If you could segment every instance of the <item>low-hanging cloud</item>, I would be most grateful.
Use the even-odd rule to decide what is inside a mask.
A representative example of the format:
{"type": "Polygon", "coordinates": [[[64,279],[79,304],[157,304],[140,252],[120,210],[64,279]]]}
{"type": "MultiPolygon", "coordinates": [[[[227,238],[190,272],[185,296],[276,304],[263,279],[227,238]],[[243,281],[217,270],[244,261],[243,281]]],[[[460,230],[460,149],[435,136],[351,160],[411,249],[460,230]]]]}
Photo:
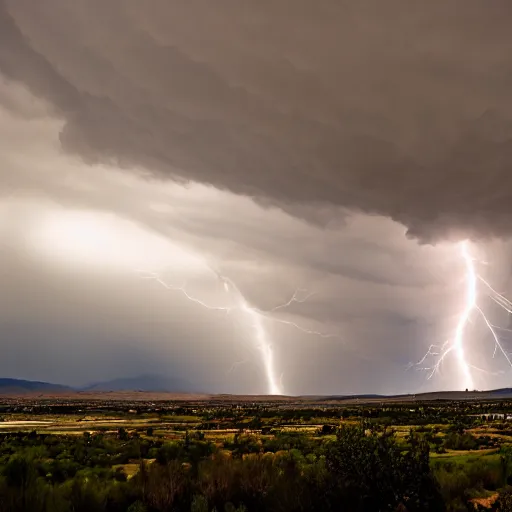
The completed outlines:
{"type": "Polygon", "coordinates": [[[65,122],[60,138],[63,147],[90,162],[114,163],[122,167],[149,170],[156,176],[208,184],[279,205],[291,213],[324,224],[330,220],[309,204],[325,204],[388,216],[408,226],[409,234],[427,242],[443,238],[510,236],[509,210],[512,197],[512,175],[509,170],[512,153],[512,104],[510,100],[512,34],[509,29],[510,3],[504,0],[489,4],[474,0],[437,3],[366,0],[357,2],[327,0],[319,5],[301,0],[242,2],[194,0],[187,3],[159,0],[147,5],[134,0],[74,0],[0,0],[0,71],[8,78],[22,83],[49,102],[65,122]]]}

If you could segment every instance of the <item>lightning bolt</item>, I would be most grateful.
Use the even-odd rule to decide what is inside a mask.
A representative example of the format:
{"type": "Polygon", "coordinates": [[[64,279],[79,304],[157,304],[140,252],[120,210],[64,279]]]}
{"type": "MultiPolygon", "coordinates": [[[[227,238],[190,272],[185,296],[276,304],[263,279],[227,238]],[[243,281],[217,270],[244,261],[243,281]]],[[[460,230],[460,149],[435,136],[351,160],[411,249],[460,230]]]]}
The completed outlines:
{"type": "Polygon", "coordinates": [[[238,306],[242,313],[247,316],[248,320],[254,331],[254,338],[256,342],[256,347],[261,353],[264,365],[268,387],[269,394],[274,395],[279,395],[283,394],[282,389],[276,377],[274,364],[274,355],[271,341],[268,339],[263,322],[263,317],[256,308],[250,307],[242,293],[232,280],[222,275],[218,274],[219,278],[223,283],[225,291],[233,295],[238,306]]]}
{"type": "Polygon", "coordinates": [[[180,287],[172,286],[163,280],[158,274],[152,272],[147,275],[143,275],[141,279],[152,279],[165,288],[169,290],[180,291],[188,300],[205,308],[209,310],[218,311],[222,311],[229,312],[232,308],[217,306],[211,306],[204,302],[192,296],[187,292],[186,287],[186,283],[180,287]]]}
{"type": "Polygon", "coordinates": [[[277,318],[273,315],[276,311],[288,308],[294,303],[305,303],[314,293],[301,296],[307,290],[297,289],[288,301],[278,305],[267,311],[251,306],[236,284],[229,278],[224,276],[210,268],[210,269],[222,283],[225,292],[230,294],[234,300],[234,306],[219,306],[209,304],[188,293],[186,283],[180,286],[174,286],[166,282],[159,274],[153,272],[140,276],[145,279],[151,279],[169,290],[179,291],[190,301],[208,310],[230,313],[234,310],[238,310],[247,320],[247,324],[251,327],[256,348],[260,352],[264,367],[268,391],[272,395],[283,395],[282,374],[279,380],[276,375],[272,343],[265,328],[264,320],[266,319],[293,327],[307,334],[314,335],[325,338],[335,337],[335,335],[305,328],[293,321],[277,318]]]}
{"type": "Polygon", "coordinates": [[[294,293],[292,297],[285,303],[279,305],[271,309],[270,312],[274,312],[280,309],[286,308],[293,304],[294,303],[302,303],[306,302],[309,298],[316,294],[316,292],[312,292],[308,294],[304,297],[303,298],[299,298],[299,293],[302,292],[307,292],[307,290],[301,289],[297,289],[294,293]]]}
{"type": "Polygon", "coordinates": [[[421,369],[429,370],[428,379],[438,372],[442,363],[450,353],[454,354],[463,377],[461,384],[463,388],[474,389],[474,383],[470,369],[490,373],[467,362],[465,347],[465,333],[467,325],[475,312],[481,317],[494,342],[494,357],[497,351],[501,353],[508,365],[512,367],[512,360],[503,345],[497,332],[498,327],[491,323],[478,303],[478,282],[482,283],[488,295],[497,305],[510,314],[512,314],[512,302],[498,292],[482,277],[477,272],[475,266],[475,260],[470,253],[468,241],[462,241],[458,246],[465,270],[466,292],[464,306],[460,314],[453,338],[449,339],[440,347],[432,344],[426,353],[415,365],[420,365],[432,356],[438,356],[433,366],[421,369]]]}

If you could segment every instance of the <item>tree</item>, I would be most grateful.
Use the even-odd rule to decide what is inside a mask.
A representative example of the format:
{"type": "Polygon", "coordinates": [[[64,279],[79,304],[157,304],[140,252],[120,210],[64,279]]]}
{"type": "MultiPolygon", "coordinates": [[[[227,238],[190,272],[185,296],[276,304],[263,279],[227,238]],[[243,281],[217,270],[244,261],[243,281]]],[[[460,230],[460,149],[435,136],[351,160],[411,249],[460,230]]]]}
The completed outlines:
{"type": "Polygon", "coordinates": [[[493,510],[496,512],[512,512],[512,491],[508,490],[500,494],[497,500],[494,505],[493,510]]]}
{"type": "Polygon", "coordinates": [[[412,434],[408,439],[410,450],[404,453],[403,447],[398,446],[391,432],[385,431],[380,435],[373,431],[366,432],[364,426],[341,428],[337,433],[337,439],[329,445],[326,455],[326,465],[331,475],[330,500],[334,507],[338,506],[348,510],[365,512],[395,510],[402,502],[409,512],[436,510],[441,512],[444,508],[438,486],[430,468],[428,442],[412,434]]]}
{"type": "Polygon", "coordinates": [[[9,461],[3,469],[3,476],[5,477],[7,485],[16,489],[19,493],[21,504],[20,502],[21,511],[31,510],[31,506],[30,504],[32,496],[35,492],[37,477],[37,473],[35,465],[32,459],[28,457],[15,456],[9,460],[9,461]]]}
{"type": "Polygon", "coordinates": [[[127,512],[147,512],[147,508],[141,501],[137,501],[128,507],[127,512]]]}
{"type": "Polygon", "coordinates": [[[319,434],[322,435],[327,435],[334,434],[336,431],[336,427],[335,427],[332,425],[325,424],[319,430],[319,434]]]}

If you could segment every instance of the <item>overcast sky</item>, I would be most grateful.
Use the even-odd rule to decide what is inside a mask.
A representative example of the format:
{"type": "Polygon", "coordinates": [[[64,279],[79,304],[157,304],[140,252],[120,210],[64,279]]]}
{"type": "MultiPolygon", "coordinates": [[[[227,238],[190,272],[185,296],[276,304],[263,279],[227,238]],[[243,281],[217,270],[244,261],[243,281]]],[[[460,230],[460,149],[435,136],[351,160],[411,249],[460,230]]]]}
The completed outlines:
{"type": "Polygon", "coordinates": [[[490,289],[478,280],[478,303],[499,334],[499,350],[479,311],[473,308],[459,342],[455,342],[458,322],[467,305],[467,273],[459,242],[467,239],[476,270],[500,293],[512,292],[509,281],[512,225],[512,35],[509,24],[512,8],[509,0],[444,2],[360,0],[179,1],[99,0],[0,0],[0,376],[34,379],[77,385],[99,380],[155,373],[193,383],[194,388],[212,392],[313,394],[322,393],[394,393],[466,387],[460,351],[478,389],[510,385],[512,372],[507,360],[512,341],[508,316],[484,293],[490,289]],[[429,377],[439,355],[422,358],[428,350],[441,353],[452,346],[438,372],[429,377]]]}

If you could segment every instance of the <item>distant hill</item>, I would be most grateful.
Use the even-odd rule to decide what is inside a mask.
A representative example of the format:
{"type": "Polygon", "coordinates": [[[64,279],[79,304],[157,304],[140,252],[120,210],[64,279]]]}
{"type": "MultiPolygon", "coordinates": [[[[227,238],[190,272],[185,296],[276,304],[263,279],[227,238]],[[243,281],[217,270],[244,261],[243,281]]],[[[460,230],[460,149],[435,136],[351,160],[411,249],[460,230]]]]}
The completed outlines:
{"type": "Polygon", "coordinates": [[[96,383],[80,388],[45,382],[8,378],[0,378],[0,396],[47,395],[74,395],[78,392],[91,393],[125,392],[170,393],[178,395],[202,395],[211,399],[230,400],[236,400],[240,398],[253,400],[270,399],[297,400],[312,403],[370,403],[386,401],[403,402],[437,401],[452,400],[481,400],[512,399],[512,388],[507,388],[479,391],[437,391],[414,394],[392,395],[365,394],[355,395],[314,395],[271,397],[264,395],[211,394],[199,389],[187,380],[151,374],[134,377],[120,378],[96,383]]]}
{"type": "Polygon", "coordinates": [[[316,395],[315,396],[305,395],[299,398],[305,398],[305,399],[309,398],[313,399],[318,398],[333,400],[357,399],[372,399],[385,398],[387,395],[369,394],[363,394],[359,395],[330,395],[326,396],[324,395],[320,396],[316,395]]]}
{"type": "Polygon", "coordinates": [[[0,378],[0,395],[38,394],[39,393],[43,394],[52,393],[66,393],[75,392],[72,388],[62,385],[36,381],[31,381],[19,379],[4,378],[0,378]]]}
{"type": "Polygon", "coordinates": [[[81,389],[81,391],[94,392],[123,391],[136,391],[166,393],[195,393],[199,391],[189,382],[183,380],[157,375],[144,375],[136,377],[114,379],[109,381],[99,382],[88,386],[81,389]]]}
{"type": "Polygon", "coordinates": [[[414,394],[386,395],[374,395],[370,394],[362,395],[353,395],[307,396],[299,397],[307,400],[326,402],[344,402],[348,403],[353,402],[359,402],[359,403],[380,401],[407,402],[465,400],[483,400],[506,399],[512,399],[512,388],[501,388],[501,389],[477,391],[478,390],[468,391],[437,391],[414,394]]]}

